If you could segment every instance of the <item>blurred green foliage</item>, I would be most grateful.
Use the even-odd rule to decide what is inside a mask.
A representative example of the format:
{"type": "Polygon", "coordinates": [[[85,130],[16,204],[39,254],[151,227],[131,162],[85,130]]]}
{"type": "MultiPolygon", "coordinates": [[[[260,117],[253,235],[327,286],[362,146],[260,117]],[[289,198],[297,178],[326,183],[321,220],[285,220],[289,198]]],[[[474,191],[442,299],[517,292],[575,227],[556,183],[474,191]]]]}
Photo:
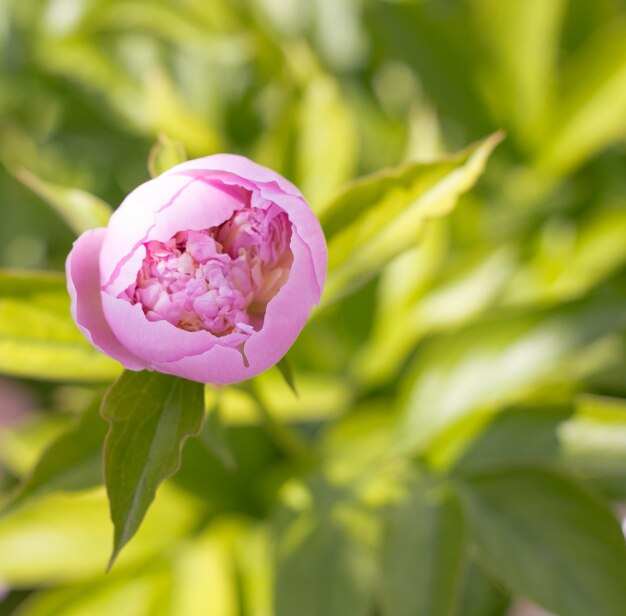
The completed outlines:
{"type": "Polygon", "coordinates": [[[501,616],[522,597],[562,616],[623,616],[626,603],[626,548],[614,507],[626,497],[626,4],[618,0],[0,0],[0,371],[9,377],[0,382],[0,505],[0,615],[37,616],[132,615],[309,616],[501,616]],[[186,444],[179,473],[164,483],[141,528],[109,574],[104,574],[113,534],[102,482],[101,449],[105,423],[94,414],[103,391],[122,368],[90,347],[71,321],[61,268],[76,233],[105,221],[109,207],[150,176],[145,162],[156,140],[163,146],[151,154],[152,174],[181,157],[179,142],[191,158],[221,151],[239,152],[279,171],[300,186],[324,224],[332,254],[328,293],[289,356],[298,398],[273,369],[241,387],[205,391],[208,417],[201,435],[186,444]],[[502,128],[508,137],[490,154],[496,140],[478,142],[502,128]]]}

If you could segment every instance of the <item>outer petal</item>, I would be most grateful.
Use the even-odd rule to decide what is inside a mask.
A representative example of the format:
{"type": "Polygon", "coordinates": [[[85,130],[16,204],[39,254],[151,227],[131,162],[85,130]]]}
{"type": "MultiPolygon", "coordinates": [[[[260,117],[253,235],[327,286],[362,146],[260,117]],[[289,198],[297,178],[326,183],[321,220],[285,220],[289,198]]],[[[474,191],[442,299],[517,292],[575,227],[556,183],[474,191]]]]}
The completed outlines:
{"type": "Polygon", "coordinates": [[[187,177],[162,175],[141,185],[129,194],[110,219],[100,259],[101,281],[104,289],[116,297],[134,281],[144,255],[142,244],[151,239],[166,241],[178,231],[190,229],[197,230],[217,225],[229,218],[235,209],[240,209],[249,197],[248,192],[232,185],[224,185],[216,181],[206,182],[187,177]]]}
{"type": "Polygon", "coordinates": [[[309,249],[296,232],[293,234],[291,244],[294,260],[288,281],[268,304],[263,327],[258,333],[252,335],[245,345],[245,353],[250,366],[245,366],[241,353],[236,349],[217,344],[209,351],[200,355],[183,357],[179,361],[153,364],[156,370],[201,382],[217,384],[230,384],[250,378],[276,364],[291,346],[304,326],[312,308],[319,300],[319,292],[316,282],[316,275],[309,249]]]}
{"type": "Polygon", "coordinates": [[[256,183],[276,183],[283,192],[297,196],[302,195],[296,186],[276,172],[252,161],[245,157],[232,154],[217,154],[181,163],[167,171],[164,175],[177,174],[184,172],[196,170],[205,170],[229,172],[256,183]]]}
{"type": "Polygon", "coordinates": [[[125,348],[116,337],[105,318],[101,301],[99,275],[99,259],[101,248],[107,231],[102,227],[83,233],[75,242],[66,262],[66,268],[68,289],[71,299],[71,312],[74,320],[87,339],[99,350],[115,359],[131,370],[143,370],[147,365],[125,348]]]}
{"type": "Polygon", "coordinates": [[[326,241],[320,223],[307,202],[297,188],[280,175],[241,156],[221,154],[183,163],[169,170],[168,174],[210,182],[218,181],[227,184],[239,182],[241,186],[254,192],[253,199],[265,199],[275,203],[286,211],[291,222],[310,250],[316,273],[316,280],[320,290],[324,287],[327,265],[327,250],[326,241]],[[216,166],[223,161],[225,165],[221,169],[216,166]]]}
{"type": "Polygon", "coordinates": [[[315,277],[319,288],[320,296],[325,282],[328,258],[326,241],[320,223],[305,199],[299,194],[295,196],[285,194],[270,187],[261,189],[261,196],[266,199],[275,203],[287,212],[289,218],[295,229],[308,248],[315,272],[315,277]]]}
{"type": "Polygon", "coordinates": [[[220,340],[208,331],[189,332],[176,327],[167,321],[148,321],[139,304],[131,305],[128,301],[113,296],[103,290],[101,296],[104,313],[116,336],[129,350],[138,356],[146,359],[150,366],[163,362],[174,361],[184,356],[200,354],[209,350],[220,340]]]}

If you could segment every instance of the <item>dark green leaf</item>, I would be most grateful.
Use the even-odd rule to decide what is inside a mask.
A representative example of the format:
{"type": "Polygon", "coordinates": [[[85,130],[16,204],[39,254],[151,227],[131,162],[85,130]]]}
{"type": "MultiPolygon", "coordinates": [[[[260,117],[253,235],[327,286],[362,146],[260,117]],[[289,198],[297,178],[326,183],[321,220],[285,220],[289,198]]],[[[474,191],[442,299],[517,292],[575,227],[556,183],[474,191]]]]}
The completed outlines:
{"type": "Polygon", "coordinates": [[[275,593],[276,616],[347,616],[367,616],[371,613],[373,593],[374,557],[371,541],[372,522],[358,505],[349,501],[335,501],[336,496],[328,486],[323,486],[312,495],[319,506],[295,516],[282,532],[277,550],[275,593]]]}
{"type": "Polygon", "coordinates": [[[115,527],[114,546],[110,567],[122,548],[136,532],[162,481],[176,472],[180,465],[182,445],[188,437],[198,435],[202,426],[204,415],[204,392],[201,384],[154,372],[125,372],[111,387],[104,398],[101,411],[102,415],[110,424],[104,447],[104,459],[105,479],[111,510],[111,517],[115,527]]]}
{"type": "Polygon", "coordinates": [[[384,616],[414,616],[420,614],[432,616],[452,616],[455,612],[461,581],[461,567],[464,548],[464,523],[457,503],[439,487],[429,485],[426,481],[415,481],[408,485],[409,492],[405,500],[395,504],[388,510],[385,519],[385,536],[381,569],[382,579],[382,606],[384,616]]]}
{"type": "Polygon", "coordinates": [[[490,578],[474,560],[468,560],[464,572],[463,591],[459,609],[458,616],[503,616],[507,613],[510,599],[503,589],[490,578]]]}
{"type": "Polygon", "coordinates": [[[221,417],[219,402],[217,401],[208,412],[207,419],[200,435],[200,440],[213,455],[218,458],[225,468],[230,471],[236,469],[236,461],[227,437],[226,430],[221,417]]]}
{"type": "Polygon", "coordinates": [[[626,543],[617,519],[607,506],[567,478],[552,472],[520,468],[511,468],[478,475],[459,486],[462,500],[479,554],[490,572],[517,593],[528,598],[561,616],[588,616],[593,613],[608,616],[621,616],[626,602],[626,543]]]}
{"type": "Polygon", "coordinates": [[[298,396],[298,392],[296,387],[294,371],[287,357],[284,357],[278,362],[277,367],[284,380],[291,390],[293,391],[294,395],[298,396]]]}

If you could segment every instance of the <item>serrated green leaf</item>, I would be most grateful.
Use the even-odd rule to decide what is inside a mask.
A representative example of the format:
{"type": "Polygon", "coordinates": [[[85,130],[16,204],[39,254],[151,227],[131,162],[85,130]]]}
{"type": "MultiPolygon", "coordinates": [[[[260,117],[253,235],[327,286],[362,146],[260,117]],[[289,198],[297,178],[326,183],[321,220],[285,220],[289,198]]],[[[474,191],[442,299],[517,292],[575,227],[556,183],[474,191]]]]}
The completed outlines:
{"type": "Polygon", "coordinates": [[[482,172],[490,154],[503,137],[501,133],[496,133],[459,154],[431,163],[410,163],[397,168],[380,172],[357,180],[320,212],[320,219],[329,244],[329,275],[324,296],[327,304],[352,291],[375,275],[386,264],[399,254],[415,245],[426,221],[449,213],[459,197],[473,186],[482,172]]]}
{"type": "Polygon", "coordinates": [[[102,484],[102,447],[106,432],[107,423],[99,416],[99,399],[83,413],[75,425],[52,442],[50,446],[44,451],[31,473],[9,501],[1,513],[3,514],[19,507],[30,499],[55,491],[78,491],[102,484]]]}
{"type": "Polygon", "coordinates": [[[21,168],[12,172],[16,178],[36,194],[56,211],[76,234],[80,234],[85,231],[93,228],[106,226],[112,212],[111,206],[101,199],[83,190],[62,186],[42,180],[28,170],[21,168]]]}
{"type": "Polygon", "coordinates": [[[165,135],[160,135],[157,141],[150,150],[147,165],[152,178],[160,175],[171,168],[187,160],[185,149],[182,143],[171,139],[165,135]]]}
{"type": "Polygon", "coordinates": [[[590,495],[569,479],[552,472],[512,467],[477,476],[461,485],[459,489],[475,543],[481,558],[491,573],[519,594],[562,616],[585,616],[599,614],[605,616],[621,616],[626,602],[626,543],[617,519],[603,502],[590,495]]]}
{"type": "Polygon", "coordinates": [[[460,589],[464,546],[464,524],[457,502],[447,494],[423,481],[418,480],[408,484],[406,498],[390,507],[386,513],[381,570],[382,613],[386,616],[413,616],[417,614],[427,614],[431,616],[449,616],[454,615],[460,589]]]}
{"type": "Polygon", "coordinates": [[[117,376],[121,369],[118,363],[99,352],[87,342],[71,319],[69,298],[64,277],[59,273],[3,270],[0,274],[0,372],[16,376],[49,380],[90,381],[98,382],[109,381],[117,376]]]}
{"type": "Polygon", "coordinates": [[[180,465],[183,444],[188,437],[198,435],[202,427],[204,416],[204,393],[202,384],[154,372],[133,372],[125,371],[111,387],[102,402],[101,415],[111,423],[104,445],[104,460],[105,478],[115,532],[110,567],[123,547],[137,531],[162,481],[176,472],[180,465]]]}

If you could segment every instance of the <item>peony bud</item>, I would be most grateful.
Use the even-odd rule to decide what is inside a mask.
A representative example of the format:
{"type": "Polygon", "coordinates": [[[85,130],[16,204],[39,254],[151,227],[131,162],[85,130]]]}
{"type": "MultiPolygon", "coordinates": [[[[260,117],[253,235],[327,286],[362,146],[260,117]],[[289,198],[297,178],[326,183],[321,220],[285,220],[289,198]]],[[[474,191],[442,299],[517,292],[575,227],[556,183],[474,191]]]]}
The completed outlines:
{"type": "Polygon", "coordinates": [[[325,240],[319,223],[297,188],[278,174],[243,157],[223,154],[186,162],[134,189],[112,216],[107,227],[87,231],[78,238],[67,260],[66,267],[73,318],[90,343],[131,370],[155,370],[201,382],[227,384],[248,379],[277,363],[297,338],[315,304],[319,302],[325,279],[327,253],[325,240]]]}

